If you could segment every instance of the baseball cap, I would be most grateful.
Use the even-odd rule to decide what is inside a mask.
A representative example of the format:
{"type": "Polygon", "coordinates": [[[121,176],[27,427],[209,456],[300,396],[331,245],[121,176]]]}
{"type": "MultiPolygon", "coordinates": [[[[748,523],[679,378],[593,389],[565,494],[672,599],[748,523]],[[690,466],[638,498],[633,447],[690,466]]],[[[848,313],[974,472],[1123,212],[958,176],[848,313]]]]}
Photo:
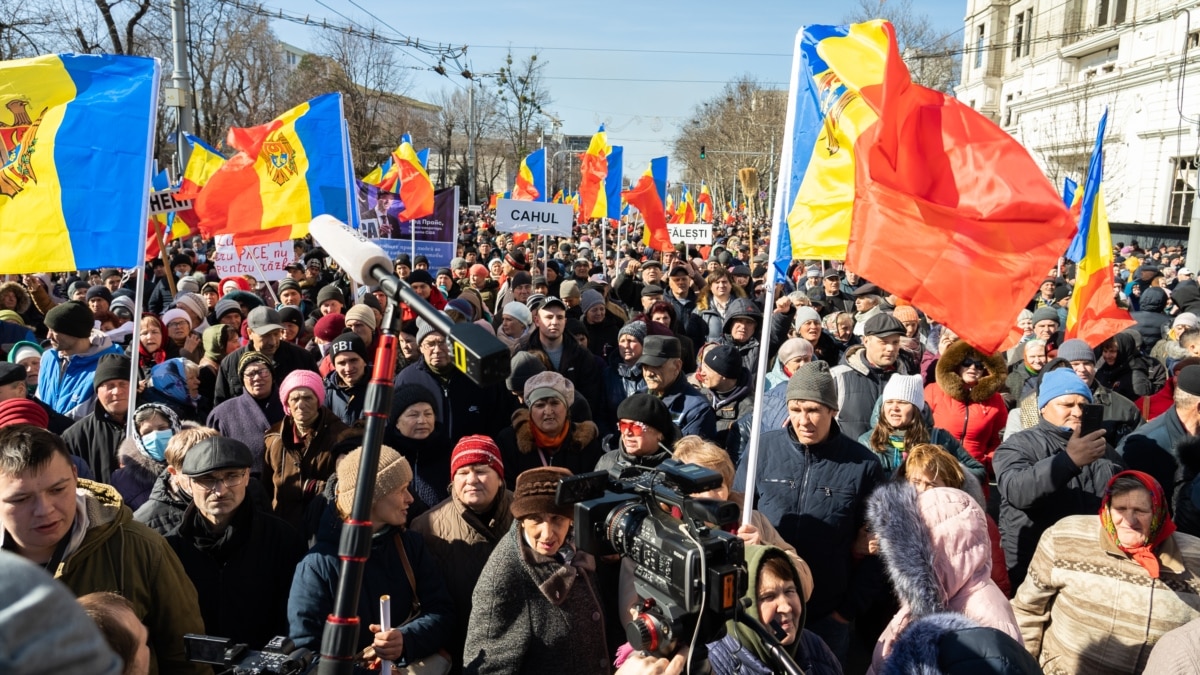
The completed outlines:
{"type": "Polygon", "coordinates": [[[275,330],[282,330],[282,320],[278,311],[266,306],[260,306],[251,310],[247,319],[247,324],[248,330],[252,331],[257,335],[263,335],[275,330]]]}

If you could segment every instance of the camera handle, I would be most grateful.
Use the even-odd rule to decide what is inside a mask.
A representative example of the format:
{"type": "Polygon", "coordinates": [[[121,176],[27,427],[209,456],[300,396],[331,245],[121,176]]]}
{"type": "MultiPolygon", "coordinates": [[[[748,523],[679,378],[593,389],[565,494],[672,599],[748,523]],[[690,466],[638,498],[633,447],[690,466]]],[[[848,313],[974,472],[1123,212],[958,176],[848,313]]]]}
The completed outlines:
{"type": "MultiPolygon", "coordinates": [[[[740,624],[750,628],[761,638],[764,646],[775,662],[776,666],[789,675],[805,675],[804,671],[792,660],[772,631],[768,629],[756,618],[744,611],[752,601],[744,598],[735,620],[740,624]]],[[[801,639],[798,634],[797,639],[801,639]]]]}

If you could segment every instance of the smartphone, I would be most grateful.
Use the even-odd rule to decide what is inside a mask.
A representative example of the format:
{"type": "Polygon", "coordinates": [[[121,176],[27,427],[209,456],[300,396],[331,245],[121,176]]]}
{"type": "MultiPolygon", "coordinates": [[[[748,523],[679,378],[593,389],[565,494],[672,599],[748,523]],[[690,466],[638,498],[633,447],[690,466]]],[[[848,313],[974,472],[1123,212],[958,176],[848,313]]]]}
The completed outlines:
{"type": "Polygon", "coordinates": [[[1083,407],[1083,412],[1081,420],[1080,436],[1084,436],[1098,430],[1103,429],[1103,420],[1104,406],[1097,404],[1085,404],[1083,407]]]}

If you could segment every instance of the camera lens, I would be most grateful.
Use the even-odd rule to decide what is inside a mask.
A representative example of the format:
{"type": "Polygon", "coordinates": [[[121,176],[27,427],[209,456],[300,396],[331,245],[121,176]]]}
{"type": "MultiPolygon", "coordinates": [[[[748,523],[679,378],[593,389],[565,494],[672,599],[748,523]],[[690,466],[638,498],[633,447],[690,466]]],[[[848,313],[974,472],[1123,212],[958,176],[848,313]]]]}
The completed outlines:
{"type": "Polygon", "coordinates": [[[627,555],[642,522],[648,513],[646,506],[638,501],[623,504],[612,511],[606,522],[608,540],[619,554],[627,555]]]}

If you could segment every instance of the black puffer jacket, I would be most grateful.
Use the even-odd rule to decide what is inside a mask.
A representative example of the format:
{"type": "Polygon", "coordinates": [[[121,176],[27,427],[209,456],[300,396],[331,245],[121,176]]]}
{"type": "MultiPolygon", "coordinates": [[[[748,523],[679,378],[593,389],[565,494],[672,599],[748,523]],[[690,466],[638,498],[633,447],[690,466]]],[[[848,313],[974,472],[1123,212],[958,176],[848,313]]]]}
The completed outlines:
{"type": "Polygon", "coordinates": [[[1165,383],[1166,372],[1159,368],[1154,368],[1155,362],[1139,352],[1135,338],[1128,330],[1116,334],[1114,338],[1118,351],[1117,355],[1112,365],[1106,363],[1100,348],[1096,348],[1097,366],[1095,378],[1100,384],[1132,401],[1144,396],[1148,396],[1158,391],[1165,383]]]}
{"type": "MultiPolygon", "coordinates": [[[[883,586],[882,568],[877,557],[869,556],[856,563],[852,557],[852,549],[859,530],[865,520],[866,500],[875,487],[885,480],[882,467],[871,451],[842,433],[836,422],[832,422],[828,436],[823,442],[809,446],[799,443],[790,427],[763,432],[761,438],[754,498],[755,507],[774,524],[781,535],[811,567],[815,587],[808,606],[810,620],[816,621],[835,611],[851,620],[873,601],[883,586]]],[[[735,491],[746,491],[748,454],[740,458],[734,484],[735,491]]]]}
{"type": "Polygon", "coordinates": [[[1142,336],[1143,352],[1148,355],[1155,345],[1163,336],[1172,323],[1172,319],[1164,313],[1167,301],[1167,294],[1162,288],[1152,287],[1143,292],[1139,304],[1139,311],[1130,312],[1132,317],[1137,322],[1136,329],[1142,336]]]}
{"type": "Polygon", "coordinates": [[[164,471],[157,477],[148,499],[134,514],[134,520],[146,525],[164,536],[175,528],[182,519],[183,514],[191,502],[190,498],[171,487],[170,474],[164,471]]]}
{"type": "Polygon", "coordinates": [[[1013,435],[1000,444],[993,458],[993,465],[1001,498],[1000,519],[1001,540],[1012,586],[1017,587],[1024,580],[1028,566],[1043,532],[1065,516],[1097,513],[1109,479],[1122,469],[1121,460],[1111,448],[1106,456],[1080,469],[1065,451],[1072,431],[1055,426],[1041,418],[1037,425],[1013,435]]]}
{"type": "Polygon", "coordinates": [[[871,427],[871,415],[875,405],[885,385],[893,374],[909,375],[913,372],[904,359],[897,359],[892,370],[881,370],[868,362],[865,348],[848,352],[844,364],[832,369],[831,374],[837,387],[838,403],[837,420],[846,435],[856,439],[871,427]]]}
{"type": "Polygon", "coordinates": [[[1200,437],[1190,436],[1178,443],[1176,448],[1183,471],[1184,480],[1177,491],[1175,501],[1174,520],[1180,532],[1200,537],[1200,437]]]}

